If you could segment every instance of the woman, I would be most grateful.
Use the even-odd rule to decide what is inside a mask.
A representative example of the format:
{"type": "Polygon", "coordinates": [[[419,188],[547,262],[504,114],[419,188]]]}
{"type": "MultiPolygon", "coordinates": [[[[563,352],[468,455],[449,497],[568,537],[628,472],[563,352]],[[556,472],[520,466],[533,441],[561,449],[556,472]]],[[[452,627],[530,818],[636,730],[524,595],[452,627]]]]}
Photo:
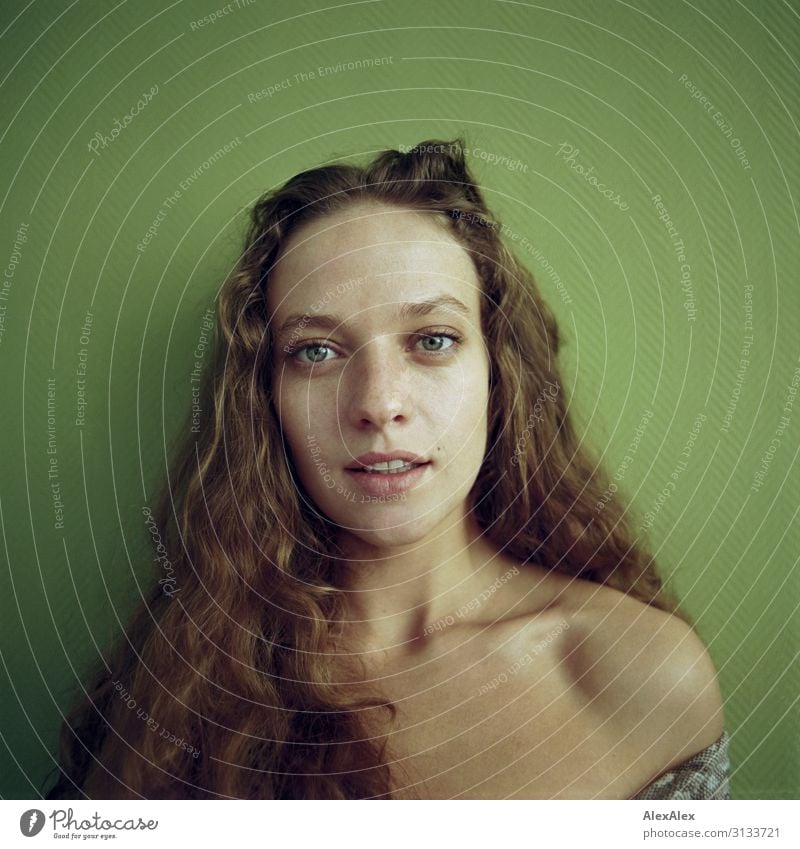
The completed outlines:
{"type": "Polygon", "coordinates": [[[599,511],[608,482],[575,437],[557,364],[558,329],[530,274],[509,251],[464,161],[461,142],[428,141],[405,153],[385,150],[366,166],[331,165],[301,173],[257,203],[240,262],[220,295],[215,358],[201,408],[214,410],[213,421],[184,449],[155,514],[173,570],[168,593],[157,586],[132,619],[125,641],[100,669],[93,688],[62,728],[62,775],[51,796],[155,798],[647,798],[647,793],[726,796],[724,719],[714,668],[688,617],[662,587],[655,565],[626,524],[624,506],[612,499],[599,511]]]}

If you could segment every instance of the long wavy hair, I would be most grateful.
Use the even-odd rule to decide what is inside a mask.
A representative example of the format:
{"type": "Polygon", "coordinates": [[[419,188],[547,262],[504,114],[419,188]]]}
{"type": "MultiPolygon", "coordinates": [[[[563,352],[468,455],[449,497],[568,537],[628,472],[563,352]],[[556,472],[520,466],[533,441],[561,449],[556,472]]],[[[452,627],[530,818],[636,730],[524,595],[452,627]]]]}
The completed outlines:
{"type": "Polygon", "coordinates": [[[558,327],[532,276],[504,244],[500,225],[490,212],[466,164],[461,141],[428,140],[407,152],[386,149],[365,165],[333,164],[302,172],[255,203],[241,257],[219,293],[213,357],[203,385],[201,408],[213,412],[198,434],[189,432],[173,462],[152,517],[171,570],[170,584],[156,583],[133,615],[118,646],[99,661],[89,688],[61,725],[61,770],[48,798],[391,798],[392,771],[385,759],[387,738],[371,738],[364,723],[367,711],[385,711],[394,718],[394,706],[376,693],[332,681],[327,660],[343,610],[344,593],[337,586],[336,563],[341,554],[332,525],[312,509],[289,467],[275,410],[270,374],[271,329],[265,293],[278,255],[300,226],[359,201],[373,201],[437,216],[472,257],[482,284],[481,318],[491,372],[486,454],[468,503],[485,535],[502,551],[557,571],[610,586],[694,624],[663,585],[654,562],[626,523],[626,506],[608,495],[614,486],[577,439],[557,367],[558,327]]]}

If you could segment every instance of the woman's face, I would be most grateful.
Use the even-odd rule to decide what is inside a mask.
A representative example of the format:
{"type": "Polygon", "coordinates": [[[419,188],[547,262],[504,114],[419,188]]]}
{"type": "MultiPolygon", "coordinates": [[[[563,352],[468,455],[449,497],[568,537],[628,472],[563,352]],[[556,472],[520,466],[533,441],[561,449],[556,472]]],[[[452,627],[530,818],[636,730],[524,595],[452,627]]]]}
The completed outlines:
{"type": "Polygon", "coordinates": [[[489,362],[480,323],[481,285],[469,255],[432,215],[373,203],[356,205],[308,223],[293,235],[268,281],[268,306],[273,337],[272,373],[278,415],[290,461],[297,477],[320,511],[342,529],[371,545],[382,547],[410,545],[423,540],[454,512],[464,513],[466,498],[478,474],[486,450],[489,362]],[[371,453],[397,458],[386,469],[371,453]],[[414,463],[409,471],[394,471],[400,461],[414,463]]]}

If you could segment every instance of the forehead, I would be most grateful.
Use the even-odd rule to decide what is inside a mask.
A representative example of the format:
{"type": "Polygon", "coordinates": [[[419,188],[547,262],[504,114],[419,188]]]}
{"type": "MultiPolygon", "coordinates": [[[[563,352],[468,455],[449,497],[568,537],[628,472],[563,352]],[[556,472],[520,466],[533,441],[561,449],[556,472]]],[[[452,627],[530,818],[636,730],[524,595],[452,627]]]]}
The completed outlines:
{"type": "Polygon", "coordinates": [[[433,291],[451,293],[477,312],[480,301],[480,283],[470,255],[448,231],[446,223],[431,214],[376,203],[352,205],[335,213],[320,217],[301,227],[293,234],[269,277],[267,297],[270,313],[275,316],[314,304],[335,302],[363,309],[370,305],[424,297],[433,291]]]}

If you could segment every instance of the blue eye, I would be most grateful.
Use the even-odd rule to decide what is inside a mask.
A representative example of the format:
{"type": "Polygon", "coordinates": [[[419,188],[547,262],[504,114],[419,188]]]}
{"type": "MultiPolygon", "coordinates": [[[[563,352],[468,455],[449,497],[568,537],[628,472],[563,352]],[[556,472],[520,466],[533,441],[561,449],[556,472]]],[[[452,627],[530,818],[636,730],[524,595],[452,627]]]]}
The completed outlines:
{"type": "MultiPolygon", "coordinates": [[[[415,347],[422,343],[422,347],[416,349],[435,356],[450,354],[462,341],[462,337],[453,331],[446,331],[438,332],[434,331],[420,332],[412,335],[415,339],[415,347]],[[443,345],[442,340],[449,340],[449,344],[443,345]]],[[[336,357],[328,357],[327,354],[335,354],[333,348],[324,340],[312,340],[289,350],[288,357],[303,366],[319,365],[328,362],[336,357]]]]}
{"type": "Polygon", "coordinates": [[[454,333],[447,332],[441,333],[419,334],[418,343],[426,343],[444,339],[450,340],[450,344],[445,347],[429,348],[425,347],[422,349],[429,353],[443,353],[455,347],[462,339],[454,333]]]}
{"type": "Polygon", "coordinates": [[[317,358],[322,351],[323,357],[325,352],[331,352],[331,348],[323,344],[317,343],[312,343],[299,347],[290,353],[295,359],[299,353],[309,352],[310,362],[306,362],[299,360],[305,364],[318,364],[327,361],[327,358],[317,358]]]}

